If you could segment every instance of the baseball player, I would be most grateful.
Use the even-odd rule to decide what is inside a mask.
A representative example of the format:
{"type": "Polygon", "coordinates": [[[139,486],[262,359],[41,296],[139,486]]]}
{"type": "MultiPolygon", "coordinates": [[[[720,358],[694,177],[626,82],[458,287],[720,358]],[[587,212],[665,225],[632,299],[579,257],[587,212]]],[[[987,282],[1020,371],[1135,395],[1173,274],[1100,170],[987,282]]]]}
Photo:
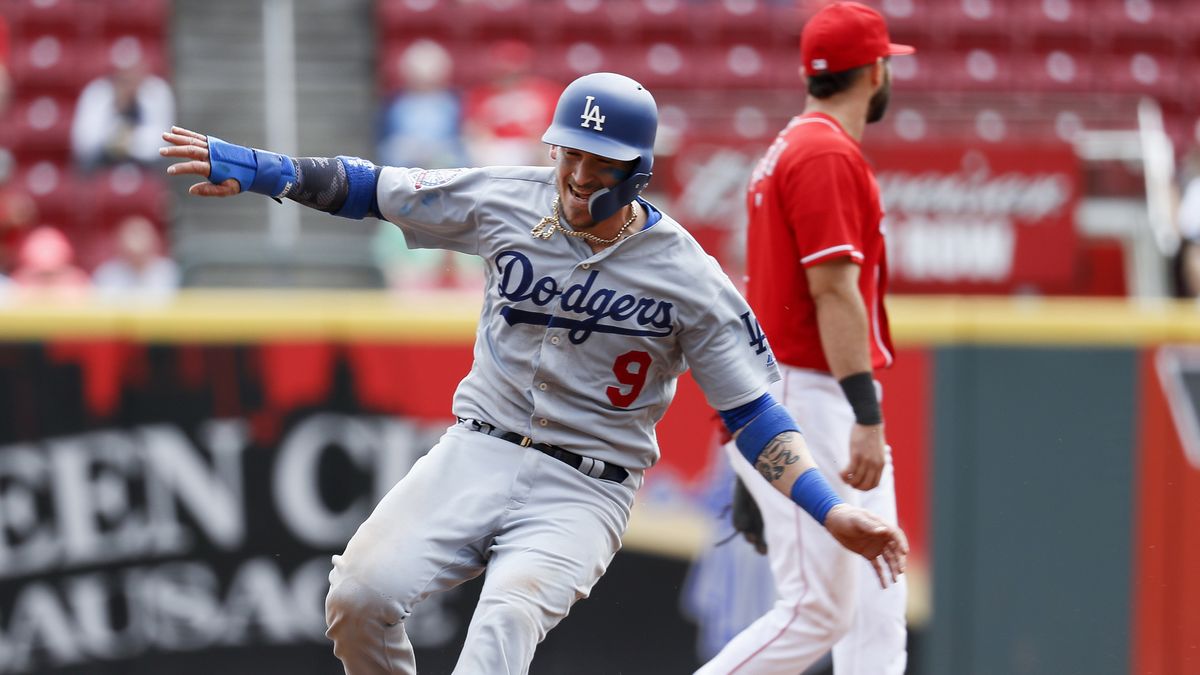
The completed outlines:
{"type": "Polygon", "coordinates": [[[404,622],[421,600],[487,572],[455,673],[526,673],[538,643],[591,589],[618,550],[636,490],[659,454],[653,429],[672,399],[677,377],[688,368],[737,436],[746,465],[755,464],[782,496],[799,504],[838,541],[870,560],[883,584],[904,570],[907,548],[903,532],[839,498],[817,470],[793,421],[766,391],[778,375],[771,352],[749,308],[728,279],[680,225],[639,195],[650,179],[658,112],[652,95],[635,81],[612,73],[583,76],[564,89],[544,138],[555,166],[433,170],[377,166],[358,158],[293,158],[235,145],[177,127],[165,135],[164,156],[181,159],[166,171],[208,178],[189,189],[196,196],[230,196],[246,189],[350,218],[379,217],[398,225],[410,246],[444,248],[482,256],[487,262],[486,289],[471,368],[452,400],[456,423],[383,499],[334,561],[326,603],[328,634],[348,674],[413,673],[416,665],[404,622]]]}
{"type": "MultiPolygon", "coordinates": [[[[873,369],[889,366],[894,360],[884,302],[887,272],[879,188],[858,146],[866,124],[882,119],[890,90],[889,57],[913,53],[913,48],[891,43],[881,14],[855,2],[835,2],[814,14],[801,32],[801,53],[808,94],[805,110],[784,128],[756,167],[748,187],[747,296],[775,350],[783,377],[770,389],[804,430],[807,444],[821,471],[845,502],[860,505],[896,524],[894,481],[873,369]]],[[[881,589],[844,549],[741,461],[733,461],[736,473],[762,512],[766,546],[779,597],[774,608],[735,637],[700,673],[797,674],[831,650],[835,675],[901,675],[906,668],[905,582],[881,589]]]]}

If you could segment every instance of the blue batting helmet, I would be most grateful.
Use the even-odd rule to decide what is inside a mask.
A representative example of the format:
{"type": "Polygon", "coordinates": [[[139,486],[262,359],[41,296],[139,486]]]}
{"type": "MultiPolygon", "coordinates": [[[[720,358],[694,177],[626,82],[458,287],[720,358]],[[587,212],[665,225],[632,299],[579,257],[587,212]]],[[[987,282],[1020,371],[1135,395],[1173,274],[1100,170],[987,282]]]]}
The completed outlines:
{"type": "Polygon", "coordinates": [[[607,219],[635,199],[648,184],[652,175],[653,153],[658,118],[656,102],[650,92],[633,79],[615,73],[593,73],[579,78],[566,87],[557,104],[552,123],[541,139],[544,143],[583,151],[618,161],[638,160],[632,173],[613,188],[598,190],[589,198],[589,212],[596,223],[607,219]]]}

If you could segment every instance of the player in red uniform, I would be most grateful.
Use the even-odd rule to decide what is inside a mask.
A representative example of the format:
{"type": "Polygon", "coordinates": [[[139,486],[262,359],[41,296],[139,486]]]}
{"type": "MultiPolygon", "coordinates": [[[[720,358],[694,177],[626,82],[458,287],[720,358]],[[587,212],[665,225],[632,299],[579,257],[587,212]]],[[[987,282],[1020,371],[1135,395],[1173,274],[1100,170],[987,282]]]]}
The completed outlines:
{"type": "MultiPolygon", "coordinates": [[[[789,123],[757,165],[748,187],[747,296],[780,363],[783,379],[771,391],[799,423],[821,471],[844,500],[867,508],[894,524],[896,520],[894,481],[873,369],[888,367],[894,359],[884,301],[887,267],[879,188],[858,145],[866,124],[882,119],[890,89],[889,57],[914,52],[910,46],[891,44],[882,15],[864,5],[839,1],[818,11],[802,30],[801,49],[808,96],[804,112],[789,123]]],[[[774,608],[733,639],[700,673],[800,673],[832,648],[835,675],[900,675],[906,666],[905,583],[881,588],[872,569],[844,551],[826,534],[731,450],[734,469],[762,512],[767,547],[779,597],[774,608]]]]}

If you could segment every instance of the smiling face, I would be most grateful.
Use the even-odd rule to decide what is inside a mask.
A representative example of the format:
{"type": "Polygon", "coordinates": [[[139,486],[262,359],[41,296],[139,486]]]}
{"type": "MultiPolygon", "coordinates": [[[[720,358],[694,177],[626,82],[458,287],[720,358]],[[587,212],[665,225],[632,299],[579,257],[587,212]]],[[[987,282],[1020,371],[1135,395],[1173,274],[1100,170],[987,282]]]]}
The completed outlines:
{"type": "Polygon", "coordinates": [[[584,151],[563,147],[553,147],[550,156],[556,160],[556,178],[562,214],[574,230],[590,230],[597,224],[593,220],[588,208],[589,197],[597,191],[606,188],[612,188],[628,177],[636,164],[636,160],[620,161],[607,158],[584,151]]]}

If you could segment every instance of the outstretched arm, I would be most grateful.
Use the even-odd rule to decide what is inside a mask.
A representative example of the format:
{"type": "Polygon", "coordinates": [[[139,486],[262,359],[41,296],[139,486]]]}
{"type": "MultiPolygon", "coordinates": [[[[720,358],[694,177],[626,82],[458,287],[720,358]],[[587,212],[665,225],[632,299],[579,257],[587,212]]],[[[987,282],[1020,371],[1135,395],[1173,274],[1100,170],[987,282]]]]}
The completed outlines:
{"type": "Polygon", "coordinates": [[[734,410],[720,412],[726,426],[735,430],[735,440],[740,452],[773,487],[790,498],[825,527],[842,546],[866,558],[875,570],[881,584],[886,587],[889,577],[893,582],[905,569],[908,546],[905,535],[900,529],[889,525],[868,511],[842,502],[819,471],[808,449],[803,436],[786,410],[768,395],[734,410]]]}
{"type": "Polygon", "coordinates": [[[347,157],[327,158],[296,158],[239,146],[180,127],[172,127],[171,131],[163,134],[163,139],[171,145],[159,149],[162,156],[184,160],[167,167],[168,175],[197,175],[209,180],[191,185],[188,193],[199,196],[228,197],[243,191],[254,191],[276,199],[287,198],[314,209],[349,218],[361,218],[367,215],[380,216],[375,194],[380,169],[365,160],[347,157]]]}

